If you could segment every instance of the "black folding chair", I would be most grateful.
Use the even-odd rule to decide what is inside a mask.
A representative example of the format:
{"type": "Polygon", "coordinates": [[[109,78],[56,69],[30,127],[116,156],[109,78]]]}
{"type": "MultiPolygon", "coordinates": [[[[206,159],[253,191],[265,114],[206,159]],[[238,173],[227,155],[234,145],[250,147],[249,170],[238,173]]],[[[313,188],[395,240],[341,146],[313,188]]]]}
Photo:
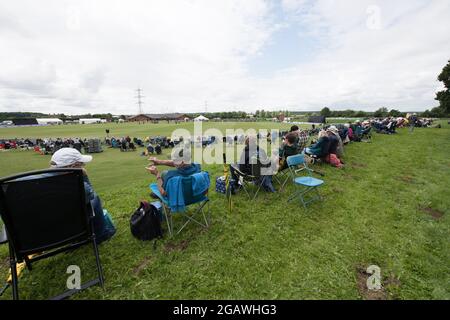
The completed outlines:
{"type": "Polygon", "coordinates": [[[263,184],[263,178],[261,174],[262,166],[261,162],[257,160],[252,159],[250,163],[250,168],[251,173],[248,174],[240,170],[238,165],[231,164],[234,171],[242,185],[243,189],[248,196],[250,200],[254,200],[259,192],[263,184]],[[254,190],[252,193],[251,186],[254,185],[254,190]]]}
{"type": "Polygon", "coordinates": [[[98,275],[94,280],[81,284],[80,289],[70,289],[52,299],[64,299],[83,289],[98,284],[103,285],[103,274],[94,232],[92,207],[86,203],[83,179],[83,173],[81,169],[49,169],[21,174],[1,179],[0,184],[0,214],[5,226],[9,247],[10,264],[12,277],[12,291],[14,299],[19,299],[18,286],[18,279],[16,268],[18,263],[25,262],[27,267],[31,271],[33,262],[64,252],[70,251],[83,245],[91,243],[93,247],[98,275]]]}

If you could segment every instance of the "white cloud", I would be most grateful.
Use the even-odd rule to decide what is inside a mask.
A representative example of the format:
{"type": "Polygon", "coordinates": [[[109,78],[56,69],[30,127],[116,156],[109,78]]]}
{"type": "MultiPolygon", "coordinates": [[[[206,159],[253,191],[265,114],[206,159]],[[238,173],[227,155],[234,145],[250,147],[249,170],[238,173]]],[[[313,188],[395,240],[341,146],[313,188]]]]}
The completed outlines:
{"type": "Polygon", "coordinates": [[[93,112],[133,113],[137,111],[133,91],[139,86],[145,90],[145,112],[199,111],[207,99],[209,111],[240,107],[250,110],[286,107],[298,110],[318,109],[325,105],[335,108],[348,107],[367,109],[383,106],[404,109],[423,109],[434,105],[433,96],[437,86],[436,77],[449,58],[450,4],[446,1],[423,1],[419,0],[381,1],[282,0],[281,5],[285,15],[283,21],[275,13],[275,1],[253,0],[208,1],[203,0],[149,1],[140,0],[122,1],[17,0],[0,4],[0,111],[26,110],[70,113],[93,112]],[[248,63],[263,52],[278,30],[287,26],[287,22],[303,36],[313,37],[321,46],[312,60],[303,60],[268,77],[255,76],[249,71],[248,63]],[[378,12],[367,8],[379,8],[378,12]]]}

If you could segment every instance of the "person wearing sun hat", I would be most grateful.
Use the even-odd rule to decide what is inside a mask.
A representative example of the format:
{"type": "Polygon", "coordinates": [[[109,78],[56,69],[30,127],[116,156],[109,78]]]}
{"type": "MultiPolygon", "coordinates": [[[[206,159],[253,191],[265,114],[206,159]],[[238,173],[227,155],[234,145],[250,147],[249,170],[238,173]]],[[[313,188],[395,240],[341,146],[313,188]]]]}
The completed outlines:
{"type": "Polygon", "coordinates": [[[74,167],[72,168],[81,167],[88,162],[92,161],[93,157],[89,155],[82,155],[77,149],[71,148],[61,148],[52,155],[51,162],[51,167],[58,168],[67,168],[74,167]]]}
{"type": "Polygon", "coordinates": [[[339,134],[339,131],[336,126],[331,126],[326,130],[332,133],[336,138],[338,141],[336,149],[336,154],[339,159],[342,159],[344,154],[343,142],[339,134]]]}
{"type": "Polygon", "coordinates": [[[85,164],[92,161],[93,157],[89,155],[82,155],[77,149],[71,148],[61,148],[53,154],[50,164],[52,168],[82,168],[84,174],[83,176],[86,199],[86,205],[91,205],[94,213],[94,230],[96,237],[96,241],[98,244],[111,238],[115,234],[116,229],[108,212],[103,209],[101,201],[99,197],[94,190],[88,178],[86,169],[84,168],[85,164]]]}

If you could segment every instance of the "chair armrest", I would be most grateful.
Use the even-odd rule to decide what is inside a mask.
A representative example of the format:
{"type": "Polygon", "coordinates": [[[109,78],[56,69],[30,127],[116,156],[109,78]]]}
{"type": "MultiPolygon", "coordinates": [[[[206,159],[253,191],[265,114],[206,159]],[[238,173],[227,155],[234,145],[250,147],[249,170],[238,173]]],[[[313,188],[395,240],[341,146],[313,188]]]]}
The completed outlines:
{"type": "Polygon", "coordinates": [[[90,200],[89,203],[89,210],[91,214],[89,217],[90,218],[94,218],[95,216],[94,207],[92,202],[94,201],[90,200]]]}
{"type": "Polygon", "coordinates": [[[306,167],[304,167],[294,170],[295,173],[302,172],[300,171],[307,170],[311,172],[312,170],[306,167]]]}
{"type": "Polygon", "coordinates": [[[5,225],[3,225],[0,231],[0,244],[4,244],[8,242],[7,234],[6,232],[5,225]]]}

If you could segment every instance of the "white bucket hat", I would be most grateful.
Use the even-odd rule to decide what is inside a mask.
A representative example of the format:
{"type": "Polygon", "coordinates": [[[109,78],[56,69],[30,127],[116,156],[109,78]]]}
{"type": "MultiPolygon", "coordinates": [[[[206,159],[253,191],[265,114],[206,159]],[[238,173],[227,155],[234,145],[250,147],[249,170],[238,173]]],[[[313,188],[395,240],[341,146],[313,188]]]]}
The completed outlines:
{"type": "Polygon", "coordinates": [[[328,129],[328,131],[330,131],[334,133],[338,133],[338,130],[336,126],[330,126],[328,129]]]}
{"type": "Polygon", "coordinates": [[[82,155],[77,149],[71,148],[61,148],[52,155],[51,162],[52,167],[60,168],[65,167],[72,165],[76,163],[86,163],[92,161],[93,157],[89,155],[82,155]]]}

